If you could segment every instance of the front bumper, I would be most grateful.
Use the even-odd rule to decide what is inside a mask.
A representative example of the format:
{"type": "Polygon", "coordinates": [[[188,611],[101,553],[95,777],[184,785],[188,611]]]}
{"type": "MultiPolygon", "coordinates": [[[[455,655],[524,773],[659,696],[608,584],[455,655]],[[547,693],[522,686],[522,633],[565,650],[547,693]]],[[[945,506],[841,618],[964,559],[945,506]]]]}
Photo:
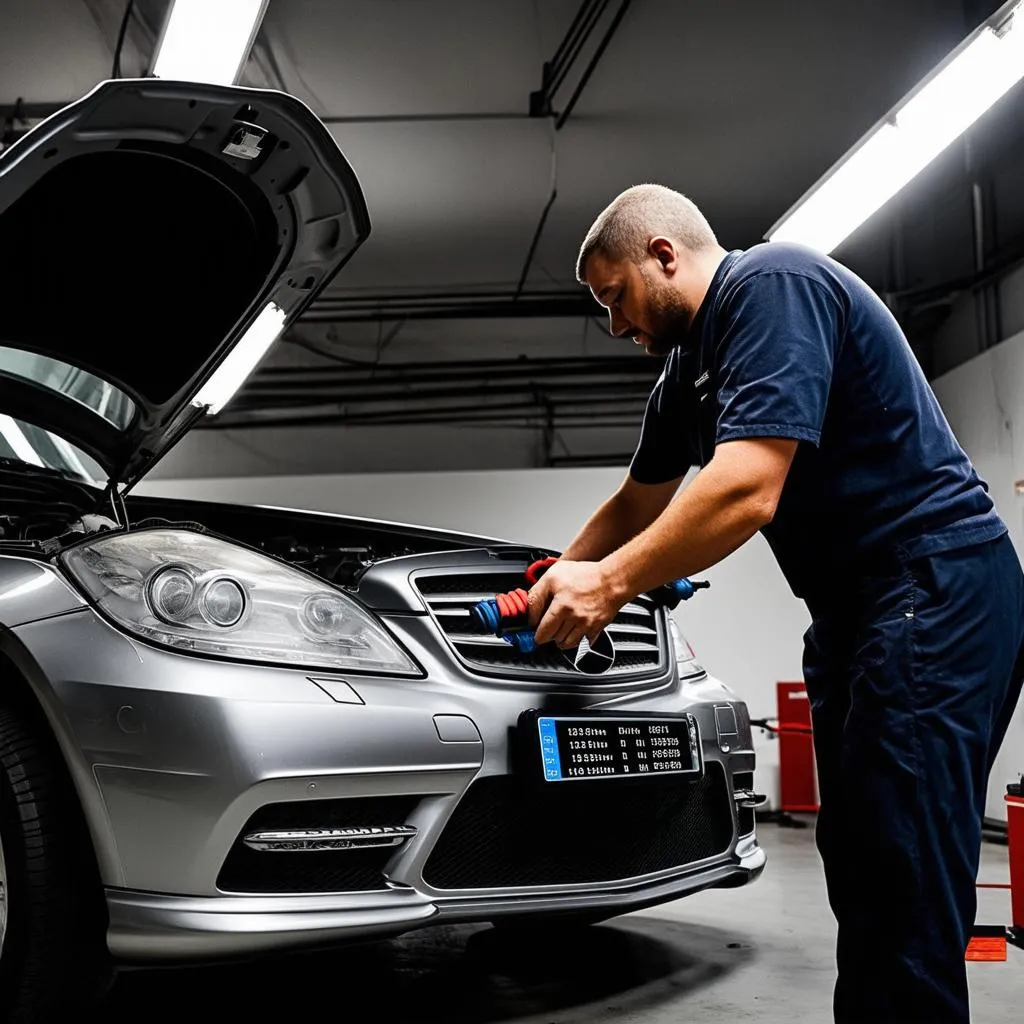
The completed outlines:
{"type": "Polygon", "coordinates": [[[495,919],[503,915],[568,911],[628,913],[714,887],[736,887],[754,881],[764,869],[767,855],[752,836],[728,862],[696,868],[666,882],[583,895],[577,893],[528,898],[517,896],[481,896],[473,899],[431,898],[410,889],[397,888],[386,894],[346,894],[341,897],[178,897],[120,890],[107,890],[110,923],[108,941],[112,953],[124,964],[201,961],[289,949],[331,946],[351,941],[394,936],[421,927],[439,924],[495,919]]]}
{"type": "Polygon", "coordinates": [[[476,677],[447,658],[425,616],[395,616],[388,624],[428,673],[419,680],[331,675],[202,659],[146,646],[119,632],[88,608],[15,627],[19,661],[46,705],[85,808],[110,909],[109,946],[123,961],[178,961],[397,934],[426,924],[546,911],[607,911],[610,916],[711,887],[741,885],[757,877],[766,860],[751,829],[743,835],[733,798],[733,776],[753,773],[754,757],[748,726],[726,740],[718,734],[715,709],[731,702],[727,691],[712,680],[680,689],[671,675],[619,692],[552,691],[476,677]],[[712,856],[651,873],[572,884],[535,882],[472,888],[432,887],[423,869],[459,802],[475,780],[509,776],[514,767],[508,732],[524,709],[532,707],[563,713],[598,710],[693,713],[700,725],[705,763],[719,765],[726,781],[727,844],[712,856]],[[314,808],[356,800],[410,800],[416,836],[389,854],[374,891],[288,891],[225,887],[222,871],[252,817],[270,805],[314,808]]]}

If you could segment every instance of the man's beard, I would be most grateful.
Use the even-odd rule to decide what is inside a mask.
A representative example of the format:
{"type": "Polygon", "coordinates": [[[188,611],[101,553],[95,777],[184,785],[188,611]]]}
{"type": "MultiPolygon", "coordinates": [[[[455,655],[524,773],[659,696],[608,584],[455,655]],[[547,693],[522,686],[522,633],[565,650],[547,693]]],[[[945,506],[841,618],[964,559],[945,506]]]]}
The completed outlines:
{"type": "Polygon", "coordinates": [[[645,281],[648,311],[647,317],[652,329],[647,335],[651,342],[645,347],[649,355],[666,356],[684,340],[692,322],[694,313],[679,296],[671,288],[659,287],[641,267],[641,275],[645,281]]]}

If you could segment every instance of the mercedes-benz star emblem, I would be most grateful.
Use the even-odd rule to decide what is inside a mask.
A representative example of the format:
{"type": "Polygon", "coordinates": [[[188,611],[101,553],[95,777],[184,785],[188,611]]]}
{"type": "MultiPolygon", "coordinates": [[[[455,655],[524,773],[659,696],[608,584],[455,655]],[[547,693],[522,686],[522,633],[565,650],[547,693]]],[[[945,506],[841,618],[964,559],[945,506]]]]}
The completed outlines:
{"type": "Polygon", "coordinates": [[[615,659],[615,647],[608,633],[602,630],[593,645],[584,637],[577,648],[560,652],[566,661],[578,672],[595,675],[605,673],[613,666],[615,659]]]}

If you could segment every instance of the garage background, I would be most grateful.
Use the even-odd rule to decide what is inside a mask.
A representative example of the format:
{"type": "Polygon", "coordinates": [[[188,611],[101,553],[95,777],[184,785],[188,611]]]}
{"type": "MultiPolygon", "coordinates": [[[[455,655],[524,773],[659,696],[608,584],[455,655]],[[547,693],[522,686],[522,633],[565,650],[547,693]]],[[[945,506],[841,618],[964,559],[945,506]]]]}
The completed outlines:
{"type": "MultiPolygon", "coordinates": [[[[624,187],[652,180],[683,190],[703,208],[727,248],[749,247],[915,83],[1000,5],[990,0],[893,0],[690,3],[648,0],[271,0],[242,83],[291,91],[325,120],[361,179],[374,225],[370,240],[260,367],[229,407],[179,444],[139,491],[312,508],[459,529],[561,547],[624,475],[657,362],[607,334],[601,311],[574,281],[575,251],[594,216],[624,187]]],[[[1023,554],[1024,403],[1024,88],[1018,86],[834,255],[866,278],[900,318],[961,442],[975,461],[1023,554]]],[[[164,0],[5,0],[0,8],[0,148],[104,78],[146,74],[168,3],[164,0]]],[[[806,611],[789,593],[763,542],[757,538],[707,575],[714,587],[676,614],[707,668],[739,690],[756,718],[775,715],[775,681],[798,678],[806,611]]],[[[1004,821],[1003,787],[1024,768],[1024,716],[1018,714],[992,778],[987,813],[1004,821]]],[[[759,784],[777,799],[775,742],[760,741],[759,784]]],[[[68,310],[68,330],[82,332],[82,311],[68,310]]]]}

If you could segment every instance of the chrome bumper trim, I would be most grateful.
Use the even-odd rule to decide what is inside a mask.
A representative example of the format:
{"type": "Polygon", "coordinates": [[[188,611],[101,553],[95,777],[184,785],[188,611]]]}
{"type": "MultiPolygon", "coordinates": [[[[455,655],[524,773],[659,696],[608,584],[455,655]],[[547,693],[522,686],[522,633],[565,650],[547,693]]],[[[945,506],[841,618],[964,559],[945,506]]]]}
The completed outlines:
{"type": "Polygon", "coordinates": [[[304,829],[284,831],[267,831],[250,833],[243,838],[244,845],[261,852],[312,852],[391,847],[398,846],[417,835],[417,829],[410,826],[391,826],[387,827],[353,827],[334,829],[304,829]]]}

